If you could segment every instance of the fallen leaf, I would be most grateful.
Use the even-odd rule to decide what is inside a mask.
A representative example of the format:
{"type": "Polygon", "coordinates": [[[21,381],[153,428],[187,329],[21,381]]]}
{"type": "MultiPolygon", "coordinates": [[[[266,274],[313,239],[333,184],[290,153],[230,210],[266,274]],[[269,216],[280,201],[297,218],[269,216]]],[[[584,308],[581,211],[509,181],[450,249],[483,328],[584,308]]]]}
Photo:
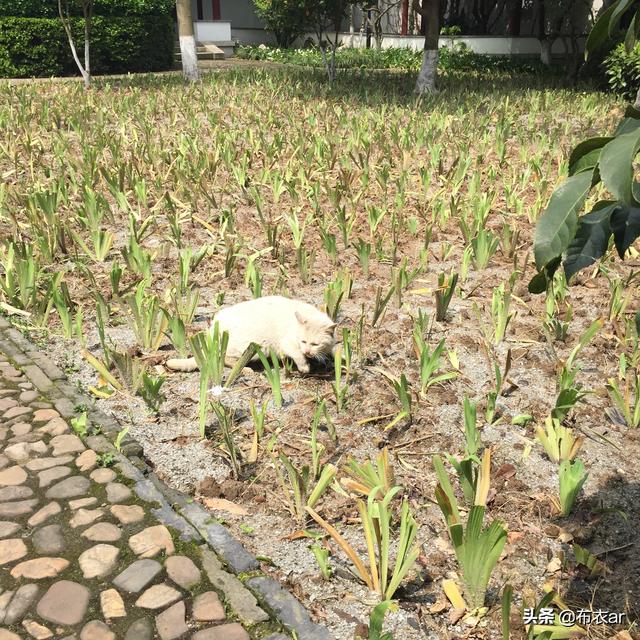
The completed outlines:
{"type": "Polygon", "coordinates": [[[523,538],[524,538],[524,532],[520,531],[510,531],[507,535],[507,540],[509,543],[513,543],[523,538]]]}
{"type": "Polygon", "coordinates": [[[515,466],[511,464],[505,463],[499,468],[494,477],[496,479],[500,477],[504,477],[506,479],[511,477],[516,474],[516,470],[515,466]]]}
{"type": "Polygon", "coordinates": [[[240,516],[249,515],[249,512],[243,507],[237,504],[222,498],[205,498],[203,501],[207,508],[214,511],[225,511],[233,515],[238,515],[240,516]]]}
{"type": "Polygon", "coordinates": [[[439,598],[434,604],[430,606],[429,611],[432,614],[437,614],[442,612],[448,609],[450,605],[448,601],[444,598],[439,598]]]}
{"type": "Polygon", "coordinates": [[[4,302],[0,302],[0,307],[6,311],[8,315],[20,315],[26,317],[30,317],[32,313],[17,308],[10,305],[4,302]]]}
{"type": "Polygon", "coordinates": [[[443,589],[446,596],[453,606],[455,610],[462,609],[463,613],[466,609],[466,604],[456,583],[453,580],[447,579],[442,582],[443,589]]]}
{"type": "Polygon", "coordinates": [[[559,571],[560,571],[562,564],[560,558],[553,558],[548,564],[546,568],[546,572],[549,573],[555,573],[559,571]]]}
{"type": "Polygon", "coordinates": [[[450,624],[455,624],[463,617],[465,613],[465,609],[452,609],[449,614],[448,619],[450,624]]]}
{"type": "Polygon", "coordinates": [[[291,533],[281,537],[280,539],[283,540],[292,541],[310,537],[306,531],[302,530],[296,530],[291,533]]]}

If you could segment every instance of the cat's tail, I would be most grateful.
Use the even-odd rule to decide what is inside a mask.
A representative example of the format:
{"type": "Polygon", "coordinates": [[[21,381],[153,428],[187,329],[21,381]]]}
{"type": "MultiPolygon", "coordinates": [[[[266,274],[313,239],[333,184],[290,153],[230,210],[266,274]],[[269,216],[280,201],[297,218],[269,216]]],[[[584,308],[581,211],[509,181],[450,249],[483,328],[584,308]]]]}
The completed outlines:
{"type": "Polygon", "coordinates": [[[198,370],[198,366],[194,357],[183,359],[174,358],[166,360],[166,367],[171,370],[185,372],[192,372],[198,370]]]}

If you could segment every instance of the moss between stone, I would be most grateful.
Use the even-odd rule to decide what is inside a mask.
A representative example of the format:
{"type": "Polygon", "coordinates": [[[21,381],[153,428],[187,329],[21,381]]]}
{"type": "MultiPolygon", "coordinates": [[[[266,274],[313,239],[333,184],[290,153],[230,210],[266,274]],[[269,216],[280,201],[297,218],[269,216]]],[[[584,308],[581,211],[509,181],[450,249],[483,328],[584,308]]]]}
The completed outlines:
{"type": "Polygon", "coordinates": [[[263,571],[258,569],[248,572],[243,572],[235,576],[243,583],[252,578],[257,577],[266,577],[263,571]]]}
{"type": "Polygon", "coordinates": [[[13,328],[17,329],[23,336],[35,344],[39,349],[46,349],[48,345],[48,341],[47,339],[50,334],[49,329],[42,327],[35,327],[30,325],[25,322],[21,322],[18,317],[4,317],[9,321],[13,328]]]}
{"type": "Polygon", "coordinates": [[[272,620],[273,621],[263,622],[252,626],[247,630],[250,635],[257,640],[259,640],[271,634],[278,633],[282,633],[286,635],[290,635],[288,631],[279,623],[272,620]]]}

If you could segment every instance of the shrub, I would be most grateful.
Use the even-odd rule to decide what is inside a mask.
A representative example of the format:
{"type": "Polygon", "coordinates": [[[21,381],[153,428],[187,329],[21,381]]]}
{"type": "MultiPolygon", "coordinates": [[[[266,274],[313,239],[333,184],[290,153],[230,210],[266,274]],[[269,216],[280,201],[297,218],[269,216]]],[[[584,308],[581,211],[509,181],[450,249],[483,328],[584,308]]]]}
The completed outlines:
{"type": "MultiPolygon", "coordinates": [[[[114,17],[95,16],[93,20],[92,39],[92,73],[105,73],[144,72],[170,69],[173,64],[173,23],[170,15],[150,15],[146,16],[114,17]]],[[[0,19],[0,77],[43,77],[77,73],[65,34],[59,19],[53,18],[33,18],[8,17],[0,19]]],[[[82,46],[83,21],[78,18],[72,22],[78,44],[82,46]]]]}
{"type": "Polygon", "coordinates": [[[34,76],[41,77],[62,75],[64,71],[67,60],[70,56],[69,47],[60,21],[50,19],[0,18],[0,77],[29,77],[34,76]]]}
{"type": "Polygon", "coordinates": [[[440,33],[442,35],[453,36],[462,35],[462,28],[456,24],[451,26],[446,26],[441,28],[440,33]]]}
{"type": "Polygon", "coordinates": [[[5,17],[54,17],[57,13],[57,5],[55,1],[44,2],[41,0],[0,0],[0,16],[5,17]]]}
{"type": "MultiPolygon", "coordinates": [[[[94,15],[115,16],[146,15],[167,15],[172,13],[175,3],[171,0],[94,0],[94,15]]],[[[58,17],[57,0],[0,0],[0,17],[58,17]]],[[[79,16],[83,13],[80,4],[71,1],[68,6],[71,13],[79,16]]]]}
{"type": "MultiPolygon", "coordinates": [[[[419,69],[421,62],[421,53],[407,49],[387,49],[381,50],[369,49],[343,48],[338,50],[336,58],[338,68],[388,68],[419,69]]],[[[236,53],[241,58],[272,61],[288,64],[294,64],[303,66],[322,67],[323,63],[321,51],[316,48],[290,49],[273,48],[262,46],[247,46],[239,47],[236,53]]]]}
{"type": "Polygon", "coordinates": [[[287,48],[292,45],[296,38],[303,32],[305,20],[304,2],[297,0],[253,0],[255,11],[259,18],[265,22],[266,28],[274,33],[277,42],[279,46],[287,48]]]}
{"type": "MultiPolygon", "coordinates": [[[[97,15],[93,21],[93,52],[92,67],[94,73],[115,73],[159,71],[172,68],[174,61],[174,30],[172,18],[168,15],[148,15],[146,16],[117,17],[108,18],[97,15]]],[[[80,32],[82,20],[75,23],[80,32]]]]}
{"type": "Polygon", "coordinates": [[[640,44],[636,45],[632,51],[628,53],[625,48],[624,43],[619,43],[605,59],[602,66],[603,66],[608,85],[610,89],[627,97],[634,97],[640,82],[640,44]]]}
{"type": "Polygon", "coordinates": [[[106,16],[109,15],[117,16],[138,15],[142,16],[155,15],[171,15],[175,7],[175,0],[94,0],[94,14],[106,16]]]}

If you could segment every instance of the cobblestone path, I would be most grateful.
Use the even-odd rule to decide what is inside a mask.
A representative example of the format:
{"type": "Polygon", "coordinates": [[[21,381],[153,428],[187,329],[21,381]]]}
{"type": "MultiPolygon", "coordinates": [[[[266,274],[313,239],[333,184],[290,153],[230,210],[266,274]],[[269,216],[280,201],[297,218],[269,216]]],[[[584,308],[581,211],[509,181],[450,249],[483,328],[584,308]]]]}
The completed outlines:
{"type": "Polygon", "coordinates": [[[166,495],[168,490],[115,449],[99,424],[89,421],[87,434],[73,413],[73,400],[60,393],[63,376],[35,350],[26,352],[24,339],[0,318],[0,640],[59,638],[69,640],[137,640],[190,638],[194,640],[286,640],[292,630],[300,640],[330,640],[327,630],[312,623],[303,607],[275,581],[261,573],[258,562],[201,508],[179,494],[166,495]]]}

